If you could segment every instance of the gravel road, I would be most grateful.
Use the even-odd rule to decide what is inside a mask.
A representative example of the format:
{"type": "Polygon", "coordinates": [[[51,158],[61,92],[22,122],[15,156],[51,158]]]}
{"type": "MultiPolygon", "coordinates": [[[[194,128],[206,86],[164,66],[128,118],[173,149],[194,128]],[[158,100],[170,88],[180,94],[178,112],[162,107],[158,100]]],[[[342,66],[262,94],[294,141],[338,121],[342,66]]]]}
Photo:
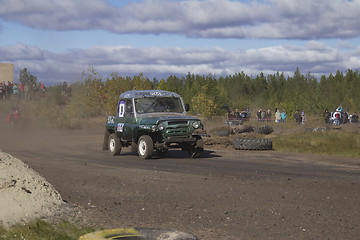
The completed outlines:
{"type": "Polygon", "coordinates": [[[189,159],[187,155],[181,151],[171,150],[166,158],[141,159],[127,149],[119,156],[114,157],[101,150],[104,129],[97,127],[71,131],[17,127],[13,128],[0,124],[0,148],[22,160],[39,173],[57,189],[65,201],[86,209],[82,221],[94,225],[98,228],[133,227],[142,227],[174,229],[195,234],[201,240],[233,239],[358,239],[360,234],[360,160],[355,158],[334,157],[305,154],[282,153],[274,151],[256,152],[206,149],[204,157],[199,159],[189,159]]]}

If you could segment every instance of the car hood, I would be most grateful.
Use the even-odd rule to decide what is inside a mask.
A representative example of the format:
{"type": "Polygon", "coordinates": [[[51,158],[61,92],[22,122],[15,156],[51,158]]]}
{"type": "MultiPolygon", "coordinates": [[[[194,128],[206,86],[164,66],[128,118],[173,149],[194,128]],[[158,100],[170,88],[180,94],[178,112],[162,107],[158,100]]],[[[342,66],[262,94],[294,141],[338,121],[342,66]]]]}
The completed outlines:
{"type": "Polygon", "coordinates": [[[145,125],[152,124],[156,124],[161,121],[198,121],[199,119],[195,117],[189,116],[158,116],[156,117],[151,117],[141,118],[141,121],[140,119],[139,124],[143,124],[145,125]]]}

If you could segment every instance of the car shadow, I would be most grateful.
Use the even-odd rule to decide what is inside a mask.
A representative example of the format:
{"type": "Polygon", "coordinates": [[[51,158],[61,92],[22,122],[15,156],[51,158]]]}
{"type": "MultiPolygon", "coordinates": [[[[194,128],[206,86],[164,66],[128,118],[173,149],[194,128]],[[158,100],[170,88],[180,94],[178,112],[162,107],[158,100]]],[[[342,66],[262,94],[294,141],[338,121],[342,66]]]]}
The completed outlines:
{"type": "MultiPolygon", "coordinates": [[[[176,149],[169,149],[168,153],[164,156],[159,156],[154,150],[154,153],[151,159],[146,159],[147,161],[152,160],[157,160],[171,158],[171,159],[180,158],[184,159],[185,158],[190,158],[189,153],[186,151],[184,151],[176,149]]],[[[218,154],[214,151],[208,150],[204,150],[204,151],[200,158],[194,158],[194,160],[199,159],[204,159],[218,158],[222,156],[218,154]]],[[[121,152],[121,155],[126,156],[138,156],[137,152],[132,151],[125,149],[127,150],[123,149],[125,150],[121,152]]]]}

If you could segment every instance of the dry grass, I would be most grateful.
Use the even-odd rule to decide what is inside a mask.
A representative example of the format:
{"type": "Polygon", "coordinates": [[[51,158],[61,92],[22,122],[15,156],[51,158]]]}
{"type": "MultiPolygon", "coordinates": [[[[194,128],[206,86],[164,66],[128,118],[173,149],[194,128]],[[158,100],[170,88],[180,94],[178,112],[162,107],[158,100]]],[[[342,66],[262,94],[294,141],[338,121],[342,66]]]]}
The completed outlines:
{"type": "MultiPolygon", "coordinates": [[[[305,124],[296,124],[294,120],[289,120],[285,123],[276,124],[274,121],[264,122],[260,122],[253,120],[244,123],[244,125],[249,125],[254,128],[266,125],[271,126],[274,130],[272,134],[268,135],[261,135],[253,133],[242,134],[241,137],[261,137],[270,138],[273,142],[274,151],[295,152],[310,153],[356,157],[360,157],[360,124],[351,123],[339,126],[330,125],[325,125],[322,119],[315,116],[310,116],[305,124]],[[319,129],[323,131],[314,131],[314,129],[319,129]]],[[[225,118],[217,118],[213,119],[203,119],[204,125],[207,132],[211,134],[214,130],[225,129],[229,127],[225,125],[225,118]]],[[[217,142],[221,143],[225,140],[219,138],[217,142]]],[[[212,144],[217,141],[213,139],[212,144]]]]}

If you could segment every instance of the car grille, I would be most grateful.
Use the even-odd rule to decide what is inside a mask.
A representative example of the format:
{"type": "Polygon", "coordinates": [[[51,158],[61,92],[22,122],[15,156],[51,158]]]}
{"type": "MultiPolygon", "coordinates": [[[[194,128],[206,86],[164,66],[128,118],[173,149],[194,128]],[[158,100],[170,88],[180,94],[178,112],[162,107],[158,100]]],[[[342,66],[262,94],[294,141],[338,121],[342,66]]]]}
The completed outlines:
{"type": "Polygon", "coordinates": [[[178,136],[187,135],[187,134],[189,130],[188,125],[188,121],[181,120],[179,121],[169,121],[166,123],[167,127],[166,128],[166,135],[171,136],[178,136]]]}

